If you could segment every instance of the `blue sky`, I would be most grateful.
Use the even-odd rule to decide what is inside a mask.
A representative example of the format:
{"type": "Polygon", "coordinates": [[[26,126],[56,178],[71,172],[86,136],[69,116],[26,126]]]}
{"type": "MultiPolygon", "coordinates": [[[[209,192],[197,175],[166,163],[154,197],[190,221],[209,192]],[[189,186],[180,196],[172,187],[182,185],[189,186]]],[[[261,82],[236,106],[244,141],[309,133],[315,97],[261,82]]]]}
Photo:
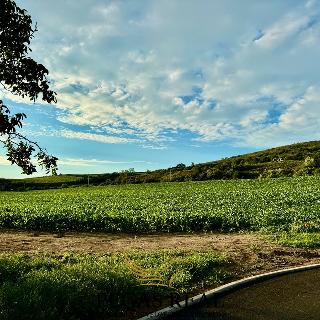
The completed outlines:
{"type": "MultiPolygon", "coordinates": [[[[50,70],[50,78],[53,88],[58,93],[58,102],[54,105],[43,104],[40,100],[34,104],[1,91],[2,96],[13,111],[24,111],[28,116],[22,132],[39,142],[60,159],[59,173],[109,172],[132,168],[143,170],[168,167],[180,163],[203,162],[289,143],[320,139],[320,65],[318,61],[320,54],[320,1],[271,0],[267,1],[163,0],[31,0],[18,0],[16,4],[28,10],[39,29],[31,44],[33,58],[42,63],[50,70]]],[[[3,149],[0,153],[0,177],[22,177],[18,168],[8,165],[3,149]]]]}

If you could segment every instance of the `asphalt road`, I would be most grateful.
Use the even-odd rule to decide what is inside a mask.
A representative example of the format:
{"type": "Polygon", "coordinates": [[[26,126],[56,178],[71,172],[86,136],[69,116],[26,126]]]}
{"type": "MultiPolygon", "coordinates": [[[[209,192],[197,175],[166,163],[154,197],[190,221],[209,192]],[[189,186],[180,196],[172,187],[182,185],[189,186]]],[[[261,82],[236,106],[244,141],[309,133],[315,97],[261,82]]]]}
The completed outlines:
{"type": "Polygon", "coordinates": [[[166,319],[169,320],[205,320],[297,320],[320,320],[320,269],[310,271],[306,271],[279,277],[240,290],[230,294],[220,299],[216,304],[212,301],[206,302],[203,306],[186,310],[166,319]]]}

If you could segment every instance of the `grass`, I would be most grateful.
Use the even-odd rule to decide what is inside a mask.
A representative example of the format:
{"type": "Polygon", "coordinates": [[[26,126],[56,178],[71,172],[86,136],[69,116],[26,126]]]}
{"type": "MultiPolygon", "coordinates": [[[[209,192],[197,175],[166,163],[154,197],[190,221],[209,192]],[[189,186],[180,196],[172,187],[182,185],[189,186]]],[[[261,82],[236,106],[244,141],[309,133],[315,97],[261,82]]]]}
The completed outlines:
{"type": "Polygon", "coordinates": [[[96,319],[120,317],[137,309],[145,309],[158,307],[172,293],[176,294],[203,288],[210,282],[218,284],[230,275],[226,270],[228,262],[224,256],[216,252],[204,252],[173,250],[162,250],[147,252],[130,251],[124,254],[117,253],[101,255],[93,254],[82,255],[71,253],[67,253],[63,255],[45,254],[4,254],[0,255],[0,319],[96,319]]]}
{"type": "Polygon", "coordinates": [[[293,247],[302,248],[315,249],[320,248],[320,234],[319,232],[311,233],[304,232],[300,233],[295,232],[293,233],[280,233],[274,236],[275,240],[280,244],[293,247]]]}

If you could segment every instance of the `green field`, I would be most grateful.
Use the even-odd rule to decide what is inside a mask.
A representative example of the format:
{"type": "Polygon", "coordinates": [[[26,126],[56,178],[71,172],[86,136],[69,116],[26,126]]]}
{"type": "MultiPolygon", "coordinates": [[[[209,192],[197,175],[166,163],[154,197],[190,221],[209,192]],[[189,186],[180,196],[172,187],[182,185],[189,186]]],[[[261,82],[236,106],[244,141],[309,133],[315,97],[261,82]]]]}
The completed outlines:
{"type": "MultiPolygon", "coordinates": [[[[200,182],[167,183],[89,187],[74,187],[59,189],[19,192],[0,192],[0,228],[8,228],[59,232],[72,231],[88,231],[149,233],[156,232],[242,232],[262,231],[282,244],[299,247],[320,248],[320,176],[308,176],[273,179],[239,180],[220,180],[200,182]]],[[[235,262],[226,253],[209,250],[162,250],[142,250],[107,253],[56,253],[0,254],[0,319],[102,319],[137,318],[136,310],[141,315],[168,305],[170,294],[194,293],[227,281],[237,276],[235,262]]]]}
{"type": "Polygon", "coordinates": [[[227,232],[238,231],[253,231],[264,230],[269,231],[316,232],[320,231],[320,176],[314,176],[276,179],[242,180],[195,182],[130,185],[95,187],[79,187],[56,190],[48,190],[24,192],[0,192],[0,226],[4,228],[13,228],[54,231],[65,231],[69,230],[88,231],[123,232],[176,232],[221,231],[227,232]]]}
{"type": "MultiPolygon", "coordinates": [[[[181,292],[204,288],[207,284],[219,284],[230,274],[226,271],[227,261],[225,257],[215,252],[204,252],[169,250],[156,252],[144,252],[132,251],[125,254],[118,253],[99,255],[66,253],[62,255],[44,254],[29,255],[23,254],[0,255],[0,319],[110,319],[111,317],[122,318],[129,312],[134,312],[149,306],[158,307],[161,300],[173,294],[179,296],[181,292]]],[[[130,314],[126,319],[131,319],[130,314]]]]}

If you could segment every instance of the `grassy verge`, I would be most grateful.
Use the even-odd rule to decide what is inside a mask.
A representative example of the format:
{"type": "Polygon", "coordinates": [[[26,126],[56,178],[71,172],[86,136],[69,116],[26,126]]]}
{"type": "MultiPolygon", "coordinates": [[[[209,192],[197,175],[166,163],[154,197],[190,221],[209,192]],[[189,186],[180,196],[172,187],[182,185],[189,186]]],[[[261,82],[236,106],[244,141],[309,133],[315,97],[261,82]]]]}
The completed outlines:
{"type": "Polygon", "coordinates": [[[133,315],[136,310],[147,310],[158,309],[171,295],[198,290],[205,287],[209,283],[221,283],[229,274],[226,270],[228,262],[224,256],[216,252],[208,251],[204,252],[173,250],[162,250],[146,252],[132,251],[125,253],[115,253],[102,255],[66,253],[62,255],[46,254],[4,254],[0,255],[0,319],[99,319],[124,318],[128,313],[133,315]]]}
{"type": "Polygon", "coordinates": [[[305,232],[299,233],[293,232],[287,233],[281,232],[283,233],[276,234],[274,237],[277,242],[282,245],[290,246],[294,247],[301,248],[315,249],[320,248],[320,233],[318,232],[311,233],[305,232]]]}

